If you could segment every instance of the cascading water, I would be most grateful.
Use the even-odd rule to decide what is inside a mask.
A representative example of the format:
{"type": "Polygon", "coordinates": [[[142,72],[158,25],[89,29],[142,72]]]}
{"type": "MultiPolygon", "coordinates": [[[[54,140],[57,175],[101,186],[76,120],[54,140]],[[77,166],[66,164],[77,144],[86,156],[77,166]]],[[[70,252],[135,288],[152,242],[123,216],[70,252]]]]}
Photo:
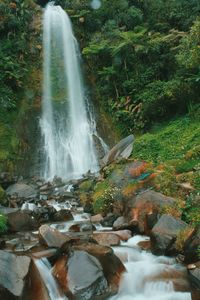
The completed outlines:
{"type": "MultiPolygon", "coordinates": [[[[79,178],[88,171],[97,172],[99,168],[98,161],[93,139],[94,134],[98,137],[96,130],[96,123],[92,117],[88,107],[82,82],[81,74],[79,65],[80,55],[77,42],[73,34],[71,23],[69,17],[60,6],[55,6],[51,3],[45,8],[43,24],[44,29],[43,38],[44,58],[43,77],[43,103],[42,116],[40,122],[41,129],[44,142],[44,165],[41,176],[47,179],[52,179],[55,175],[67,179],[79,178]]],[[[105,146],[100,138],[99,139],[100,143],[105,146]]]]}
{"type": "Polygon", "coordinates": [[[127,271],[124,275],[121,283],[118,295],[110,298],[109,300],[155,300],[191,300],[191,293],[176,292],[174,289],[173,282],[169,280],[165,280],[163,274],[169,273],[173,273],[177,270],[181,270],[182,267],[176,264],[174,259],[162,256],[157,257],[152,254],[148,252],[142,251],[142,253],[137,245],[138,241],[150,240],[147,237],[135,236],[125,243],[121,243],[123,247],[118,247],[114,248],[115,254],[123,261],[127,271]]]}
{"type": "Polygon", "coordinates": [[[57,284],[52,274],[51,273],[51,266],[47,259],[45,258],[41,258],[43,259],[35,260],[35,265],[36,265],[41,276],[47,288],[49,296],[51,300],[67,300],[67,298],[63,295],[60,294],[57,284]]]}

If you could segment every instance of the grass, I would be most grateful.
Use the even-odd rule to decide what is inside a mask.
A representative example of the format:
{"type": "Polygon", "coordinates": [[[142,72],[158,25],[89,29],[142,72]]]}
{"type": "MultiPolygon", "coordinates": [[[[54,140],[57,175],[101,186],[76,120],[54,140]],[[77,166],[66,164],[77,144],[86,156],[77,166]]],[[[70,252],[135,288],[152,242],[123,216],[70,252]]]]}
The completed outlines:
{"type": "Polygon", "coordinates": [[[134,145],[133,156],[137,158],[143,159],[148,161],[152,161],[156,163],[160,163],[168,161],[172,162],[176,160],[182,160],[188,157],[187,156],[188,152],[192,152],[195,157],[196,152],[200,153],[199,152],[200,128],[200,124],[199,120],[193,120],[189,117],[185,117],[170,122],[170,123],[163,125],[155,126],[150,133],[145,134],[137,139],[134,145]]]}
{"type": "Polygon", "coordinates": [[[193,226],[200,224],[200,211],[199,204],[192,200],[190,200],[200,196],[200,120],[198,115],[194,116],[188,115],[161,125],[155,125],[151,132],[147,133],[142,136],[137,138],[134,145],[133,158],[152,162],[154,165],[154,169],[157,174],[155,181],[156,190],[162,193],[175,198],[179,201],[182,207],[180,209],[184,220],[193,226]],[[182,183],[186,183],[191,186],[192,190],[188,189],[184,189],[182,183]]]}

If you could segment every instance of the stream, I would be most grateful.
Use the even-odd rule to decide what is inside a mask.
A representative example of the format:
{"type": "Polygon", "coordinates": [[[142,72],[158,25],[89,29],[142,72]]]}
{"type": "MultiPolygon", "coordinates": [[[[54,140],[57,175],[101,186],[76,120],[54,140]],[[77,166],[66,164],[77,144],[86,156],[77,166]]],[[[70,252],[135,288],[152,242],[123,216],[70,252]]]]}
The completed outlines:
{"type": "MultiPolygon", "coordinates": [[[[118,293],[117,295],[107,298],[110,300],[168,300],[191,300],[191,294],[186,292],[177,292],[174,288],[174,282],[178,282],[182,279],[180,275],[185,274],[186,270],[183,266],[177,263],[175,259],[164,256],[155,256],[149,251],[141,250],[137,243],[149,241],[149,237],[136,235],[131,238],[126,242],[121,242],[120,246],[112,247],[116,255],[123,263],[127,271],[122,277],[118,293]]],[[[36,265],[46,286],[47,286],[50,297],[51,300],[61,300],[68,299],[59,293],[56,281],[51,274],[51,267],[47,259],[42,258],[42,259],[36,261],[36,265]]],[[[77,213],[79,214],[74,214],[74,221],[67,222],[60,224],[52,224],[51,227],[55,228],[61,232],[67,232],[71,225],[82,222],[89,221],[89,215],[87,214],[77,213]]],[[[95,225],[99,232],[111,231],[113,228],[104,228],[98,224],[95,225]]]]}

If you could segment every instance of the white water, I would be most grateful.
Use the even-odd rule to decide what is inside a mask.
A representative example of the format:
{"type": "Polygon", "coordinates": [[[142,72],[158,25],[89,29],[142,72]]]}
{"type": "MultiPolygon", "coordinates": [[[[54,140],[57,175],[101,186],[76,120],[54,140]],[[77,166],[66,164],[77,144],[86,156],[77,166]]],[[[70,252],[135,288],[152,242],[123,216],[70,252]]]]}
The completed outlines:
{"type": "Polygon", "coordinates": [[[148,240],[148,237],[135,236],[126,243],[122,243],[123,246],[113,248],[117,256],[123,261],[127,271],[124,275],[121,283],[118,295],[110,298],[110,300],[179,300],[191,300],[191,296],[190,293],[175,292],[172,281],[168,280],[162,280],[162,272],[172,272],[178,268],[181,270],[182,266],[178,266],[172,258],[168,258],[163,256],[157,257],[150,253],[141,250],[137,247],[137,243],[140,241],[148,240]],[[151,277],[157,276],[161,279],[158,281],[151,277]]]}
{"type": "Polygon", "coordinates": [[[45,258],[40,258],[42,259],[35,260],[35,263],[41,276],[44,283],[47,288],[49,296],[51,300],[67,300],[67,298],[59,293],[59,290],[56,282],[52,274],[51,273],[51,266],[47,259],[45,258]]]}
{"type": "Polygon", "coordinates": [[[53,179],[54,175],[67,179],[79,178],[89,170],[93,173],[97,172],[99,167],[96,150],[94,145],[93,136],[96,135],[105,151],[106,146],[98,135],[96,129],[96,124],[86,98],[82,82],[79,63],[80,55],[77,42],[73,34],[71,23],[69,17],[60,6],[55,6],[51,3],[47,5],[44,12],[43,29],[44,27],[43,38],[44,59],[43,76],[43,99],[42,116],[40,122],[44,145],[44,165],[41,176],[48,180],[53,179]]]}

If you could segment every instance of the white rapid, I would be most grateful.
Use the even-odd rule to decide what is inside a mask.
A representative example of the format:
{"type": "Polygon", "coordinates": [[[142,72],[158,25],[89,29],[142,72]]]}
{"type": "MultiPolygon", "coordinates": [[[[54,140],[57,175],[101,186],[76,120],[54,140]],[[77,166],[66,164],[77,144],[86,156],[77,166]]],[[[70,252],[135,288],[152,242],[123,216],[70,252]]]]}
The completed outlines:
{"type": "Polygon", "coordinates": [[[110,300],[179,300],[191,300],[191,296],[190,293],[175,292],[172,281],[163,279],[162,274],[167,273],[173,274],[177,270],[182,270],[183,267],[176,264],[174,259],[165,257],[163,256],[157,257],[150,253],[141,250],[136,246],[139,241],[149,240],[148,238],[137,236],[135,236],[126,243],[122,243],[122,247],[118,247],[114,248],[116,254],[124,263],[127,270],[123,277],[120,287],[118,295],[110,298],[110,300]]]}
{"type": "Polygon", "coordinates": [[[99,168],[93,137],[96,136],[104,148],[105,145],[100,137],[98,137],[94,118],[88,104],[83,86],[79,64],[80,58],[80,54],[77,42],[73,34],[71,23],[69,17],[60,6],[55,6],[51,3],[45,8],[43,22],[43,43],[44,55],[43,78],[43,90],[42,113],[40,124],[43,139],[44,165],[42,168],[41,176],[48,180],[56,176],[66,179],[80,178],[85,173],[89,171],[96,173],[99,168]]]}
{"type": "Polygon", "coordinates": [[[42,258],[40,259],[35,259],[35,263],[43,281],[48,291],[49,296],[51,300],[66,300],[68,299],[64,296],[60,294],[57,284],[52,274],[51,273],[51,266],[47,259],[46,258],[42,258]]]}

